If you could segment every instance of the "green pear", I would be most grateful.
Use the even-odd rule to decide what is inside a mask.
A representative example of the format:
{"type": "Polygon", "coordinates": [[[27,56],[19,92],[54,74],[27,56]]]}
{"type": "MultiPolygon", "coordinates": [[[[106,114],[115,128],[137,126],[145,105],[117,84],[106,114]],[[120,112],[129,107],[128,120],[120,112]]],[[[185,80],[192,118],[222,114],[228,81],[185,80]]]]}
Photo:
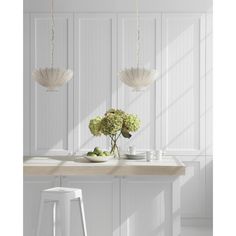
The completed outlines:
{"type": "Polygon", "coordinates": [[[99,148],[100,147],[95,147],[93,153],[97,154],[98,156],[101,151],[99,148]]]}

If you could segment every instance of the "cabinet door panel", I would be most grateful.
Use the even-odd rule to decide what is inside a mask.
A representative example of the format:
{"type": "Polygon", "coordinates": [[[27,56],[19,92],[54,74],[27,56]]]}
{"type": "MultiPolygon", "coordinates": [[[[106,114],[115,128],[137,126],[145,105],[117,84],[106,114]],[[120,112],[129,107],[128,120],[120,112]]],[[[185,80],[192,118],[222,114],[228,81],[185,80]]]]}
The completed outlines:
{"type": "Polygon", "coordinates": [[[180,232],[180,203],[179,180],[177,179],[166,177],[140,177],[128,177],[123,179],[121,183],[121,235],[124,236],[174,236],[179,236],[180,232]]]}
{"type": "MultiPolygon", "coordinates": [[[[72,130],[73,124],[73,79],[65,85],[61,87],[55,92],[48,92],[47,88],[43,87],[31,79],[31,137],[32,141],[31,146],[31,155],[39,155],[58,154],[62,155],[67,153],[73,151],[73,134],[72,130]]],[[[51,19],[49,14],[37,14],[35,15],[31,15],[31,71],[38,68],[50,67],[50,60],[51,56],[50,52],[51,48],[50,41],[50,35],[51,19]]],[[[60,14],[55,14],[55,42],[54,67],[68,68],[73,69],[73,20],[70,15],[60,14]]]]}
{"type": "Polygon", "coordinates": [[[108,144],[105,137],[93,137],[89,130],[88,126],[90,119],[94,118],[97,116],[102,116],[112,105],[112,90],[114,73],[115,45],[114,37],[115,29],[115,19],[113,16],[105,15],[82,15],[78,14],[75,18],[75,86],[75,144],[78,151],[86,151],[97,146],[104,148],[106,148],[108,144]]]}
{"type": "Polygon", "coordinates": [[[163,17],[162,35],[163,47],[162,66],[163,64],[162,91],[163,95],[162,102],[162,127],[163,125],[162,142],[163,147],[170,154],[184,155],[187,154],[205,154],[205,79],[206,74],[205,67],[205,16],[197,14],[165,14],[163,17]]]}
{"type": "MultiPolygon", "coordinates": [[[[36,231],[38,219],[38,212],[40,204],[40,201],[41,191],[45,189],[50,188],[57,186],[60,184],[59,177],[46,177],[42,176],[38,177],[34,176],[26,176],[28,177],[24,177],[24,236],[32,236],[36,235],[36,231]]],[[[41,235],[47,236],[51,236],[53,227],[52,220],[53,219],[52,214],[52,205],[48,203],[44,205],[44,210],[41,230],[40,231],[41,235]]]]}
{"type": "MultiPolygon", "coordinates": [[[[161,85],[159,77],[155,83],[154,83],[144,91],[140,92],[134,92],[133,89],[127,86],[119,80],[118,85],[118,104],[119,108],[123,109],[127,112],[137,114],[141,121],[141,127],[128,142],[127,140],[122,144],[125,149],[131,144],[136,146],[140,150],[160,148],[160,129],[161,85]]],[[[140,42],[140,67],[144,67],[150,69],[156,69],[161,73],[161,15],[143,14],[140,17],[140,27],[141,31],[140,35],[141,39],[140,42]]],[[[118,22],[118,70],[124,70],[123,69],[137,66],[136,41],[136,16],[131,14],[119,15],[118,22]]]]}
{"type": "MultiPolygon", "coordinates": [[[[62,177],[62,186],[78,188],[82,189],[83,198],[85,210],[85,214],[86,220],[87,225],[88,235],[93,236],[101,235],[104,236],[119,236],[119,183],[118,179],[111,177],[62,177]]],[[[83,235],[81,224],[81,221],[79,211],[78,203],[74,202],[72,204],[71,231],[71,236],[83,235]]]]}

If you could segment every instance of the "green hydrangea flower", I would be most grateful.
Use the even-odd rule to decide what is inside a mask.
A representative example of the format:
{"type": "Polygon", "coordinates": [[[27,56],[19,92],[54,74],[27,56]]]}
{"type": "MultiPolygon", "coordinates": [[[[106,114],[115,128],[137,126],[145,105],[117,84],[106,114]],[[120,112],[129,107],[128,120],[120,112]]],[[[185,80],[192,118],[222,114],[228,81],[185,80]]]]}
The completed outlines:
{"type": "Polygon", "coordinates": [[[101,125],[102,117],[98,116],[95,118],[90,120],[89,127],[91,133],[95,136],[100,136],[102,134],[101,129],[101,125]]]}
{"type": "Polygon", "coordinates": [[[107,113],[107,115],[102,119],[101,124],[101,132],[105,135],[113,135],[117,134],[118,131],[120,131],[123,125],[123,118],[119,115],[115,113],[107,113]]]}
{"type": "Polygon", "coordinates": [[[105,114],[105,116],[109,114],[114,114],[122,117],[123,119],[125,117],[126,113],[123,111],[119,109],[114,109],[112,108],[108,110],[105,114]]]}
{"type": "Polygon", "coordinates": [[[137,116],[138,115],[131,114],[127,114],[124,119],[124,127],[130,132],[134,132],[138,130],[140,126],[141,121],[140,120],[137,116]]]}

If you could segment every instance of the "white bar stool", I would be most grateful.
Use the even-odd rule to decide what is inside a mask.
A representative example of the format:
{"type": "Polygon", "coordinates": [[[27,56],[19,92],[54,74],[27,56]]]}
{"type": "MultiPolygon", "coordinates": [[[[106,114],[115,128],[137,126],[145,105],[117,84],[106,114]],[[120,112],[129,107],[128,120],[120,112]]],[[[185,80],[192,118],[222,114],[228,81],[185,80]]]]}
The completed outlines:
{"type": "MultiPolygon", "coordinates": [[[[43,212],[43,206],[45,202],[52,202],[54,203],[53,208],[53,220],[55,223],[56,216],[56,212],[57,208],[58,208],[61,221],[61,231],[62,229],[61,235],[64,236],[70,236],[70,206],[71,200],[75,200],[75,199],[79,200],[81,213],[82,224],[84,236],[87,236],[87,232],[85,218],[83,202],[82,195],[82,191],[79,189],[74,188],[54,187],[56,188],[47,189],[42,191],[41,194],[41,198],[39,211],[39,215],[37,229],[37,235],[35,236],[40,236],[40,229],[42,220],[43,212]]],[[[56,236],[56,228],[54,223],[53,228],[53,236],[56,236]]]]}

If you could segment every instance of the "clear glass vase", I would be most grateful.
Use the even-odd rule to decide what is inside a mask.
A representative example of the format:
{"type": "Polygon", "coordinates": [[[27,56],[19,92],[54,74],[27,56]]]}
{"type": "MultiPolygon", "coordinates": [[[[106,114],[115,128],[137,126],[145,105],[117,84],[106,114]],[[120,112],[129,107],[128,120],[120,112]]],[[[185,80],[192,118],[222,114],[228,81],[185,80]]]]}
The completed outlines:
{"type": "Polygon", "coordinates": [[[111,151],[110,151],[112,155],[113,153],[114,157],[120,159],[120,154],[119,149],[117,145],[117,140],[114,141],[113,139],[111,142],[111,151]]]}

